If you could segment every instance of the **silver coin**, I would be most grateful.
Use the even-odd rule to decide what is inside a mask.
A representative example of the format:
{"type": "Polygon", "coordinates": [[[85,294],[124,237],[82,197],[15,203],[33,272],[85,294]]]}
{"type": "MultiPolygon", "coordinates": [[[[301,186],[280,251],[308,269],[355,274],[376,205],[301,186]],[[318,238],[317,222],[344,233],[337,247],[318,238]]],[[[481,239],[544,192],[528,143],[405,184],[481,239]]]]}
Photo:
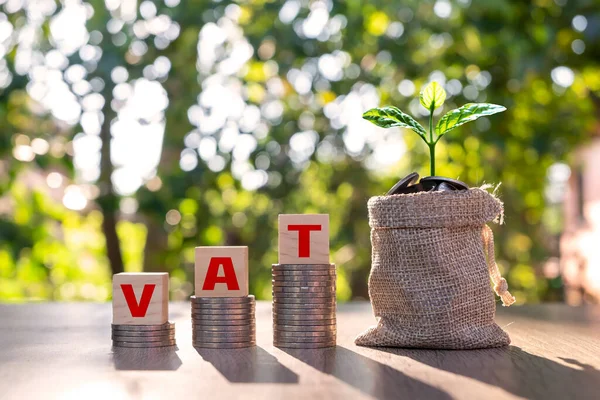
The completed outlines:
{"type": "Polygon", "coordinates": [[[307,319],[296,319],[289,317],[286,318],[278,316],[273,316],[273,322],[277,324],[290,325],[336,325],[336,318],[326,319],[318,319],[320,320],[312,319],[313,320],[307,319]]]}
{"type": "Polygon", "coordinates": [[[162,337],[176,334],[174,329],[168,329],[170,330],[158,331],[130,331],[116,330],[112,330],[112,335],[124,335],[134,337],[162,337]]]}
{"type": "Polygon", "coordinates": [[[275,313],[274,311],[273,316],[274,319],[279,319],[302,320],[331,320],[336,318],[336,313],[324,314],[310,314],[288,313],[275,313]]]}
{"type": "Polygon", "coordinates": [[[256,310],[236,309],[218,310],[212,309],[192,309],[192,315],[220,316],[229,316],[250,315],[254,315],[256,310]]]}
{"type": "Polygon", "coordinates": [[[154,331],[162,331],[167,330],[174,329],[175,325],[174,323],[169,323],[157,325],[133,325],[115,324],[111,324],[112,330],[115,331],[133,331],[137,332],[154,331]]]}
{"type": "Polygon", "coordinates": [[[230,325],[247,326],[254,325],[255,321],[254,319],[245,319],[223,320],[209,320],[196,318],[192,318],[192,324],[194,327],[205,326],[209,326],[230,325]]]}
{"type": "Polygon", "coordinates": [[[170,340],[172,341],[158,342],[145,342],[143,343],[135,342],[113,341],[113,346],[118,347],[149,347],[147,348],[154,347],[161,347],[172,346],[176,345],[176,341],[174,340],[170,340]]]}
{"type": "Polygon", "coordinates": [[[238,325],[214,325],[201,323],[197,323],[193,322],[192,326],[194,330],[203,331],[226,332],[233,332],[246,331],[255,329],[255,323],[253,322],[248,324],[238,325]]]}
{"type": "Polygon", "coordinates": [[[274,342],[274,346],[279,347],[285,348],[308,349],[334,347],[336,346],[336,340],[331,342],[323,343],[301,343],[279,342],[274,342]]]}
{"type": "Polygon", "coordinates": [[[298,307],[292,308],[284,307],[279,303],[275,303],[272,308],[273,312],[294,313],[318,314],[331,313],[336,313],[336,306],[322,306],[316,305],[313,307],[309,306],[305,307],[298,307]]]}
{"type": "Polygon", "coordinates": [[[255,333],[255,329],[251,329],[251,330],[228,332],[205,331],[201,330],[193,330],[192,334],[201,337],[242,337],[256,334],[255,333]]]}
{"type": "Polygon", "coordinates": [[[255,312],[249,312],[242,314],[208,314],[200,313],[194,312],[196,313],[192,313],[192,319],[199,319],[211,321],[216,320],[216,321],[225,320],[250,320],[255,318],[255,312]]]}
{"type": "Polygon", "coordinates": [[[298,300],[307,300],[315,302],[319,300],[324,301],[334,301],[336,298],[336,293],[332,292],[328,293],[301,293],[276,292],[272,293],[273,299],[284,300],[289,300],[293,299],[298,300]]]}
{"type": "Polygon", "coordinates": [[[164,333],[166,334],[156,335],[135,335],[136,332],[118,331],[114,331],[110,333],[112,337],[121,337],[125,336],[139,339],[140,340],[151,339],[158,338],[156,339],[171,337],[176,336],[174,331],[164,333]]]}
{"type": "Polygon", "coordinates": [[[243,348],[256,346],[256,342],[255,341],[251,342],[231,343],[217,343],[197,342],[193,342],[193,346],[199,348],[207,348],[228,349],[243,348]]]}
{"type": "Polygon", "coordinates": [[[251,310],[255,310],[255,303],[241,304],[243,303],[237,304],[201,304],[191,303],[191,310],[198,310],[221,311],[226,311],[251,310]]]}
{"type": "Polygon", "coordinates": [[[278,281],[272,280],[272,287],[335,287],[336,285],[335,281],[308,282],[306,281],[278,281]]]}
{"type": "Polygon", "coordinates": [[[333,286],[318,286],[314,287],[306,286],[273,286],[271,290],[275,293],[281,292],[279,293],[331,293],[336,291],[335,285],[333,286]]]}
{"type": "Polygon", "coordinates": [[[282,337],[275,334],[273,340],[277,343],[315,343],[332,342],[336,340],[336,336],[337,335],[333,334],[329,336],[313,337],[282,337]]]}
{"type": "Polygon", "coordinates": [[[193,342],[208,343],[236,343],[253,342],[257,341],[255,335],[251,335],[244,337],[217,337],[195,336],[192,337],[193,342]]]}
{"type": "Polygon", "coordinates": [[[232,303],[237,304],[244,303],[242,304],[252,303],[256,301],[254,295],[249,295],[242,297],[201,297],[191,296],[190,298],[191,302],[198,304],[202,304],[206,303],[211,304],[230,304],[232,303]]]}
{"type": "Polygon", "coordinates": [[[330,337],[335,336],[338,330],[326,331],[309,332],[301,331],[290,331],[274,330],[274,335],[281,337],[288,337],[292,338],[299,337],[330,337]]]}
{"type": "Polygon", "coordinates": [[[272,270],[335,270],[336,268],[335,264],[272,264],[272,270]]]}
{"type": "Polygon", "coordinates": [[[319,278],[326,279],[336,280],[337,276],[335,272],[331,272],[307,271],[281,271],[283,272],[272,271],[272,279],[282,278],[280,279],[291,277],[310,280],[319,278]]]}
{"type": "Polygon", "coordinates": [[[329,332],[337,330],[337,324],[323,325],[318,325],[302,326],[285,324],[273,323],[273,329],[279,331],[298,332],[329,332]]]}
{"type": "Polygon", "coordinates": [[[117,335],[112,335],[111,339],[114,341],[131,342],[139,343],[154,342],[163,342],[171,340],[176,340],[174,335],[170,336],[160,337],[137,337],[117,335]]]}
{"type": "Polygon", "coordinates": [[[337,302],[336,303],[336,298],[332,296],[323,298],[314,298],[308,299],[296,297],[283,297],[277,296],[273,298],[273,304],[279,306],[287,307],[288,306],[296,306],[311,307],[315,306],[330,307],[335,307],[337,302]]]}

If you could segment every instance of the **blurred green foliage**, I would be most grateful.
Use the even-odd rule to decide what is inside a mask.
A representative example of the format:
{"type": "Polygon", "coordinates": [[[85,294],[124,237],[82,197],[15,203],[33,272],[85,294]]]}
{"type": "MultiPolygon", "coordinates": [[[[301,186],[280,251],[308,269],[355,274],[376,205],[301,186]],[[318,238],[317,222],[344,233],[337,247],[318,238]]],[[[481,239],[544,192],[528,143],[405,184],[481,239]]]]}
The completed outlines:
{"type": "MultiPolygon", "coordinates": [[[[370,243],[366,207],[367,198],[384,192],[400,177],[414,170],[427,175],[428,155],[416,136],[398,129],[382,139],[380,131],[374,131],[378,141],[360,137],[362,111],[378,105],[393,104],[414,114],[413,96],[430,80],[444,81],[449,94],[443,112],[473,100],[502,104],[509,109],[501,116],[454,130],[437,147],[437,174],[460,179],[472,185],[502,182],[500,194],[505,203],[506,225],[495,228],[497,259],[519,303],[561,299],[560,278],[548,279],[541,274],[542,264],[555,253],[560,220],[543,193],[548,186],[547,169],[556,162],[567,160],[571,151],[589,138],[597,115],[600,90],[600,13],[594,0],[476,1],[317,1],[313,0],[175,1],[142,1],[132,19],[125,19],[124,2],[91,1],[86,9],[89,38],[103,51],[99,60],[86,60],[81,50],[67,54],[68,65],[85,65],[87,82],[104,82],[95,90],[104,97],[102,128],[107,128],[119,111],[111,74],[118,65],[128,69],[128,83],[144,77],[162,83],[169,101],[162,117],[166,123],[161,156],[154,175],[145,177],[139,190],[120,199],[121,211],[116,228],[126,271],[170,271],[172,299],[183,299],[192,293],[194,247],[198,245],[248,245],[250,249],[250,290],[259,298],[270,298],[270,264],[277,262],[277,215],[281,213],[330,213],[332,261],[338,264],[338,299],[368,298],[366,285],[370,263],[370,243]],[[246,135],[255,137],[247,162],[252,170],[267,174],[266,185],[249,190],[243,188],[232,149],[219,145],[215,152],[224,168],[216,168],[197,154],[199,138],[214,137],[219,143],[231,122],[246,135]],[[194,115],[214,116],[216,106],[204,106],[201,97],[215,80],[239,89],[246,110],[260,111],[260,123],[247,133],[229,114],[212,133],[194,115]],[[165,15],[176,33],[140,33],[141,25],[165,15]],[[146,71],[161,56],[171,61],[167,75],[150,77],[146,71]],[[376,169],[370,166],[378,160],[377,146],[398,155],[394,163],[376,169]],[[246,42],[253,50],[237,71],[227,72],[238,53],[246,42]],[[293,144],[301,131],[317,137],[317,141],[299,153],[293,144]],[[221,40],[214,49],[202,42],[203,37],[221,40]],[[198,164],[183,168],[184,157],[195,159],[198,164]],[[214,61],[203,62],[199,52],[214,61]],[[124,210],[127,200],[134,212],[124,210]]],[[[46,56],[58,45],[51,33],[52,20],[66,8],[65,3],[36,12],[35,6],[10,7],[3,3],[2,20],[12,25],[12,40],[3,41],[2,69],[12,77],[0,94],[0,300],[109,300],[111,267],[106,254],[102,212],[109,212],[112,203],[95,201],[110,193],[110,174],[84,183],[73,163],[75,134],[86,129],[81,119],[66,124],[32,98],[35,67],[20,69],[19,51],[33,46],[35,59],[46,56]],[[81,185],[90,203],[81,211],[68,210],[62,203],[66,183],[81,185]],[[50,172],[59,172],[66,182],[58,188],[48,188],[50,172]],[[44,140],[50,149],[28,154],[35,138],[44,140]],[[28,27],[38,34],[32,44],[16,35],[28,27]]],[[[52,67],[61,74],[66,65],[52,67]]],[[[77,101],[84,102],[86,96],[76,94],[77,101]]],[[[100,135],[104,147],[110,139],[100,135]]]]}

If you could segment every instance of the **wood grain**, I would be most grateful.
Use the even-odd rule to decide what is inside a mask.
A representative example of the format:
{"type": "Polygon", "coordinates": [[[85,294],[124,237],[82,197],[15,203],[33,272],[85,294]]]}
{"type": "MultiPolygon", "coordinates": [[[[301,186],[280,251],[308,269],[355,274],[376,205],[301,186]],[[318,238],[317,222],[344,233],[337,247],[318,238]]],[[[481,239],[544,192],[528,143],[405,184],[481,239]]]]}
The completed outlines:
{"type": "Polygon", "coordinates": [[[329,214],[280,214],[278,220],[278,244],[279,264],[330,264],[329,236],[329,214]],[[311,225],[315,227],[319,226],[319,230],[313,230],[307,233],[309,236],[309,256],[300,254],[299,249],[299,230],[289,230],[290,225],[311,225]]]}
{"type": "Polygon", "coordinates": [[[113,307],[113,323],[125,325],[145,325],[162,324],[168,321],[169,281],[169,273],[120,273],[113,276],[113,299],[112,303],[113,307]],[[127,303],[121,285],[128,284],[132,285],[137,303],[139,304],[144,290],[144,286],[150,284],[155,285],[145,316],[141,317],[134,317],[127,303]]]}
{"type": "MultiPolygon", "coordinates": [[[[195,248],[195,295],[198,297],[243,297],[248,296],[249,292],[248,279],[249,275],[248,256],[248,246],[201,246],[195,248]],[[230,258],[232,263],[236,281],[238,285],[238,289],[233,289],[229,287],[227,283],[216,283],[213,289],[207,290],[203,288],[211,262],[214,257],[223,257],[230,258]]],[[[224,265],[220,264],[218,268],[219,274],[216,276],[223,277],[226,273],[224,265]]]]}
{"type": "Polygon", "coordinates": [[[176,323],[177,349],[112,349],[110,339],[111,308],[109,304],[48,304],[0,305],[0,399],[81,399],[204,398],[208,396],[215,399],[443,399],[599,399],[600,389],[600,308],[572,308],[557,304],[499,309],[498,323],[510,333],[513,344],[506,348],[469,351],[445,351],[358,347],[353,344],[354,337],[374,321],[369,303],[340,304],[338,311],[338,347],[320,350],[285,350],[272,347],[271,304],[264,302],[257,302],[257,348],[237,350],[196,350],[191,345],[190,309],[188,303],[171,303],[171,320],[176,323]]]}

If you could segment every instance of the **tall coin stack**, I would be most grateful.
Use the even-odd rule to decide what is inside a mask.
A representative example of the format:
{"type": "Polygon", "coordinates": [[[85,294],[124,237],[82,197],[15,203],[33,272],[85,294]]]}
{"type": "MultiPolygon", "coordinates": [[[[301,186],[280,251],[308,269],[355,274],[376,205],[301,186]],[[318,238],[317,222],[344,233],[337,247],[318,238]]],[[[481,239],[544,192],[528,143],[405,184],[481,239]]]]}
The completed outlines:
{"type": "Polygon", "coordinates": [[[191,310],[194,347],[205,348],[240,348],[256,346],[255,298],[252,294],[244,297],[191,297],[191,310]]]}
{"type": "Polygon", "coordinates": [[[175,323],[166,322],[168,323],[157,325],[122,325],[112,324],[112,338],[114,347],[127,347],[148,348],[174,346],[176,345],[175,334],[175,323]]]}
{"type": "Polygon", "coordinates": [[[335,346],[336,342],[336,273],[335,264],[273,264],[272,269],[273,301],[274,346],[288,348],[319,348],[335,346]]]}

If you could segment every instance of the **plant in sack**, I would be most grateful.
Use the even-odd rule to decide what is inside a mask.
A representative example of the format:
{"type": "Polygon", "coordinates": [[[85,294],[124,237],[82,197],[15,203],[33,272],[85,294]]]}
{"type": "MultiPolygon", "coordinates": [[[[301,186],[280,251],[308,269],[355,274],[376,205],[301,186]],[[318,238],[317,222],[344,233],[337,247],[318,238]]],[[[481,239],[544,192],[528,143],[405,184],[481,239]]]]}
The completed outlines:
{"type": "Polygon", "coordinates": [[[369,222],[371,228],[372,264],[369,280],[369,295],[378,324],[368,329],[356,338],[357,345],[447,349],[469,349],[504,346],[510,343],[509,336],[494,322],[495,300],[490,285],[490,278],[504,306],[509,306],[515,301],[499,271],[494,258],[493,234],[487,223],[493,221],[502,223],[503,204],[496,196],[486,191],[490,187],[471,188],[459,181],[435,176],[435,147],[439,140],[448,132],[468,122],[504,111],[505,107],[493,104],[467,104],[442,116],[434,129],[433,120],[434,110],[443,105],[447,94],[437,82],[432,82],[421,92],[420,102],[429,112],[429,133],[414,119],[397,108],[391,106],[372,109],[364,113],[364,118],[381,127],[401,127],[411,129],[423,139],[429,148],[431,160],[431,176],[416,182],[420,176],[414,173],[401,180],[384,196],[375,196],[368,200],[369,222]]]}

